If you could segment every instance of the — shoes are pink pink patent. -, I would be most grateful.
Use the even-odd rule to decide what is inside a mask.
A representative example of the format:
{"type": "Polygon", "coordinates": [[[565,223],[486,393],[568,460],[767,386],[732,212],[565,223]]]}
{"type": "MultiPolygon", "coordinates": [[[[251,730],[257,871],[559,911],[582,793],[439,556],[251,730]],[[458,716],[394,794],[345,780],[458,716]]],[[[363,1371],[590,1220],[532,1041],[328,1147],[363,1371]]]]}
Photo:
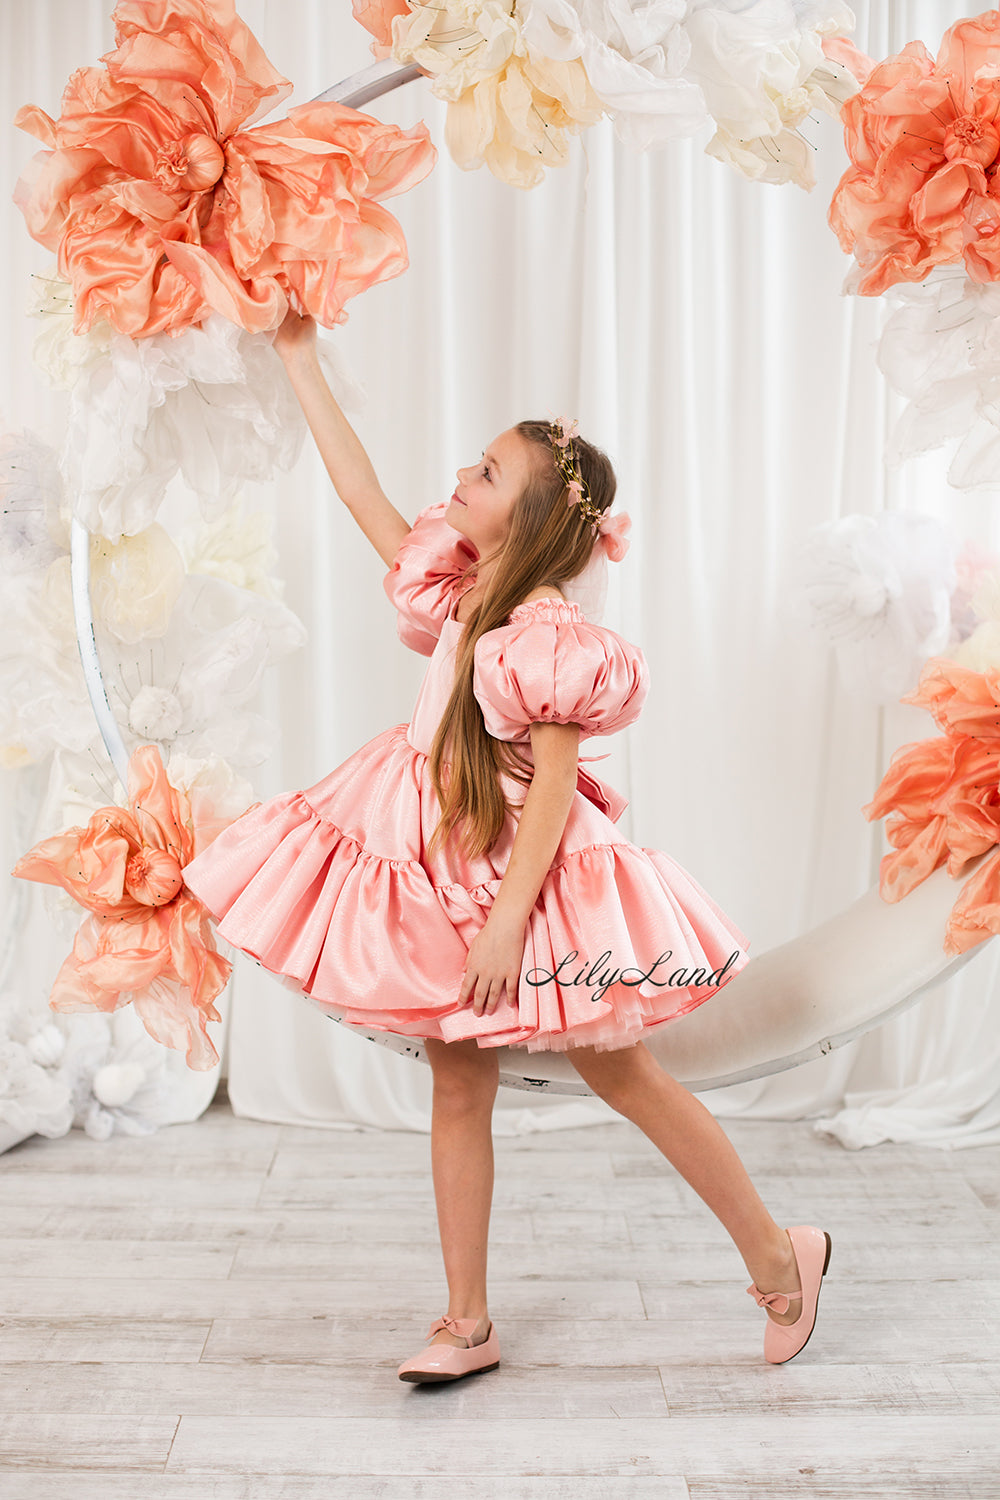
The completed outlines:
{"type": "MultiPolygon", "coordinates": [[[[764,1344],[765,1359],[770,1363],[781,1364],[791,1359],[805,1347],[813,1331],[822,1279],[828,1268],[832,1244],[829,1234],[812,1226],[802,1225],[786,1229],[795,1253],[801,1285],[802,1306],[799,1318],[795,1322],[785,1325],[768,1318],[764,1344]]],[[[764,1294],[753,1282],[746,1290],[762,1306],[773,1306],[778,1313],[785,1313],[791,1305],[791,1299],[801,1293],[772,1292],[764,1294]]]]}
{"type": "Polygon", "coordinates": [[[495,1326],[491,1321],[487,1340],[477,1345],[472,1345],[471,1338],[479,1320],[475,1318],[459,1319],[445,1316],[439,1318],[431,1325],[427,1337],[432,1338],[441,1328],[467,1340],[467,1348],[446,1344],[433,1344],[399,1365],[397,1373],[401,1380],[413,1382],[440,1382],[453,1380],[469,1374],[483,1372],[497,1368],[499,1364],[499,1346],[495,1326]]]}

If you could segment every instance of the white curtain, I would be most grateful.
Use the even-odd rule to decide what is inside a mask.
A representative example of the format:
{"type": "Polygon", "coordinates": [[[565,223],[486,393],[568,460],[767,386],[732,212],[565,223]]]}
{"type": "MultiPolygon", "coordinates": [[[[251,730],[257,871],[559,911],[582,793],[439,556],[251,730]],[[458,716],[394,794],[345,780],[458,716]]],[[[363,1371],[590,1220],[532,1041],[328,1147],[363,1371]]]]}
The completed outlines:
{"type": "MultiPolygon", "coordinates": [[[[667,850],[699,879],[762,952],[819,924],[875,882],[884,836],[861,816],[896,745],[935,733],[930,717],[906,706],[879,711],[845,692],[828,649],[781,622],[789,550],[817,523],[851,513],[905,508],[950,518],[959,536],[998,547],[998,496],[951,491],[942,454],[889,471],[881,457],[898,408],[875,365],[874,347],[885,311],[877,301],[840,295],[848,264],[825,217],[846,158],[839,123],[818,114],[804,125],[816,147],[816,191],[751,184],[702,152],[710,131],[644,157],[628,152],[604,125],[575,142],[571,163],[528,194],[454,167],[443,148],[443,109],[421,81],[380,100],[372,112],[406,126],[426,118],[441,154],[428,182],[393,205],[409,239],[411,270],[354,303],[337,343],[369,394],[356,423],[388,494],[406,517],[451,492],[455,467],[472,461],[495,434],[525,416],[567,413],[612,454],[633,526],[631,552],[612,572],[606,622],[646,651],[653,685],[641,722],[613,740],[589,742],[583,753],[612,753],[594,769],[631,799],[620,826],[636,844],[667,850]]],[[[269,487],[289,603],[308,623],[310,644],[272,677],[261,707],[283,727],[279,749],[257,775],[257,796],[313,783],[381,729],[408,718],[426,661],[400,647],[382,583],[385,567],[342,508],[311,449],[292,476],[269,487]]],[[[903,1139],[950,1147],[1000,1140],[1000,945],[988,942],[960,975],[893,1021],[811,1065],[702,1096],[718,1116],[814,1120],[850,1147],[903,1139]]],[[[349,1034],[247,961],[234,974],[224,1064],[236,1113],[268,1121],[429,1130],[430,1070],[349,1034]]],[[[29,100],[55,114],[67,75],[111,45],[110,0],[0,0],[4,119],[29,100]]],[[[240,0],[239,9],[302,102],[372,60],[346,0],[240,0]]],[[[23,314],[28,273],[48,262],[8,200],[14,180],[36,144],[11,129],[4,134],[3,312],[7,350],[0,404],[7,422],[57,437],[61,405],[30,372],[31,330],[23,314]]],[[[943,29],[965,12],[957,0],[858,0],[856,43],[878,60],[918,36],[935,52],[943,29]]],[[[502,1090],[494,1117],[499,1135],[604,1120],[610,1112],[599,1099],[533,1098],[502,1090]]],[[[35,936],[20,957],[24,983],[43,983],[51,961],[35,936]]]]}

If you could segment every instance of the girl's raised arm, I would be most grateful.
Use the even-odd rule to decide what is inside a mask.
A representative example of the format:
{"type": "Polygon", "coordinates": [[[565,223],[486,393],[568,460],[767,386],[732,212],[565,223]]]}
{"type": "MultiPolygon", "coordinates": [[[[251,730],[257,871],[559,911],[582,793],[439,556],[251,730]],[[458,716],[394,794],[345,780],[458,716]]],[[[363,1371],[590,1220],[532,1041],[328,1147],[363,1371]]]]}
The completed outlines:
{"type": "Polygon", "coordinates": [[[274,338],[274,347],[282,359],[335,490],[389,568],[411,526],[385,496],[366,451],[338,405],[322,373],[316,349],[316,326],[314,320],[290,310],[274,338]]]}

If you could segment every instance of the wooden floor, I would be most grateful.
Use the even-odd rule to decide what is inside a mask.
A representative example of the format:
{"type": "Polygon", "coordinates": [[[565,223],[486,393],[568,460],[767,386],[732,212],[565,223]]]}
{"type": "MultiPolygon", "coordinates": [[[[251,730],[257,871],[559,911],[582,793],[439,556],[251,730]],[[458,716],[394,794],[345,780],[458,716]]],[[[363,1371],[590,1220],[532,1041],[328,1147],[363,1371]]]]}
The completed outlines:
{"type": "Polygon", "coordinates": [[[425,1134],[315,1131],[235,1119],[223,1097],[195,1124],[97,1144],[78,1131],[53,1142],[35,1137],[0,1157],[0,1489],[2,1500],[462,1500],[653,1500],[808,1497],[1000,1497],[1000,1147],[951,1152],[892,1145],[851,1153],[803,1123],[723,1122],[779,1224],[814,1223],[830,1232],[834,1249],[812,1341],[793,1362],[777,1368],[762,1360],[765,1315],[743,1291],[750,1279],[726,1232],[641,1133],[625,1122],[497,1141],[489,1294],[502,1352],[498,1370],[442,1386],[404,1385],[394,1373],[446,1306],[425,1134]]]}

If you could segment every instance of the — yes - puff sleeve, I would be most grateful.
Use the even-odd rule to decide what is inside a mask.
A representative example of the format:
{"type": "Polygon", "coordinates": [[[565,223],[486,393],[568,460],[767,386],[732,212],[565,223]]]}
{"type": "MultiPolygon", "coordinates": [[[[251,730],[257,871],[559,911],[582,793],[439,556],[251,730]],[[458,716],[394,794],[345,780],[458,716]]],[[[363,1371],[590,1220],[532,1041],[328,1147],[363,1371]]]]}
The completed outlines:
{"type": "Polygon", "coordinates": [[[476,642],[473,688],[489,734],[506,741],[529,741],[532,722],[575,723],[581,725],[582,737],[613,733],[637,720],[649,691],[649,671],[643,652],[612,630],[588,623],[575,601],[535,600],[516,607],[506,625],[486,633],[476,642]]]}
{"type": "Polygon", "coordinates": [[[383,581],[385,592],[397,610],[397,634],[404,645],[426,656],[431,656],[461,584],[461,574],[479,555],[473,543],[443,518],[450,502],[439,502],[420,511],[409,533],[403,540],[383,581]]]}

